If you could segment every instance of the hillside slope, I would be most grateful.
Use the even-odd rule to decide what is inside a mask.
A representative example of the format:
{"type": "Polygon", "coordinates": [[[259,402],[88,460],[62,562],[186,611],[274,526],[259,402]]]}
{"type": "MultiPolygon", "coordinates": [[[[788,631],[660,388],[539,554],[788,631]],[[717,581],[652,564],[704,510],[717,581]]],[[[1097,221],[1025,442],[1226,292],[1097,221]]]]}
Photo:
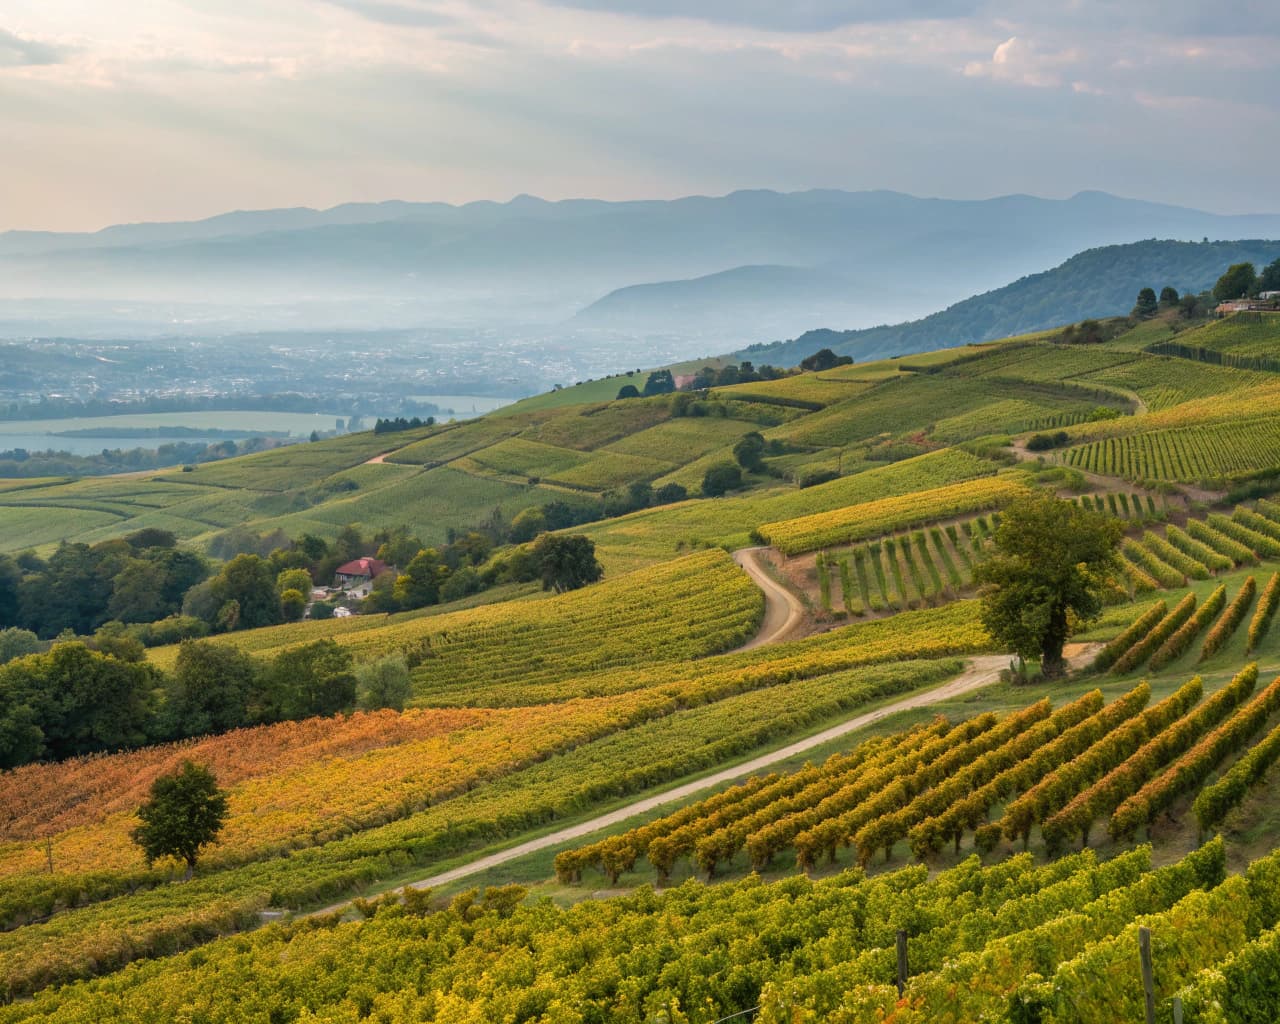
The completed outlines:
{"type": "Polygon", "coordinates": [[[1183,293],[1196,293],[1211,287],[1228,264],[1249,261],[1261,267],[1280,257],[1280,241],[1252,241],[1188,242],[1155,240],[1089,249],[1050,270],[1024,277],[1004,287],[971,297],[920,320],[859,330],[815,329],[787,342],[752,346],[739,353],[756,361],[790,365],[822,346],[863,360],[922,352],[1019,335],[1085,319],[1127,315],[1140,288],[1171,285],[1183,293]]]}

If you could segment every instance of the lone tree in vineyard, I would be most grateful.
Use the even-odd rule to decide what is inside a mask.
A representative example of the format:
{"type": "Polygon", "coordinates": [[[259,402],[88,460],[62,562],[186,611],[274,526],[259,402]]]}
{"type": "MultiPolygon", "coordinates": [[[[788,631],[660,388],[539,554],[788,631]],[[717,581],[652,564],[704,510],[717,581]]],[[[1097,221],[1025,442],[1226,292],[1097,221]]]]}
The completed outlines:
{"type": "Polygon", "coordinates": [[[132,831],[132,838],[142,849],[149,867],[156,859],[171,856],[187,863],[186,878],[191,878],[201,848],[214,840],[221,829],[227,813],[227,794],[217,786],[216,777],[206,768],[186,759],[177,772],[157,778],[151,787],[149,800],[139,808],[138,815],[142,823],[132,831]]]}
{"type": "Polygon", "coordinates": [[[1024,659],[1039,657],[1047,679],[1064,675],[1063,649],[1068,633],[1068,617],[1073,614],[1079,622],[1090,622],[1100,614],[1108,577],[1117,565],[1116,552],[1122,533],[1121,523],[1044,492],[1035,492],[1017,501],[1003,514],[994,536],[994,550],[975,570],[975,579],[983,585],[981,619],[994,638],[1024,659]]]}

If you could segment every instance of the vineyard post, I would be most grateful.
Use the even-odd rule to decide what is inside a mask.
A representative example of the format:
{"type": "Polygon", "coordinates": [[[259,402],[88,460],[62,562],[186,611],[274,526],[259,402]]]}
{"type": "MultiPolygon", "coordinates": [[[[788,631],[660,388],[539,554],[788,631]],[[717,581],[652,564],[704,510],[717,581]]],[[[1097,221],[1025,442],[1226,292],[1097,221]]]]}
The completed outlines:
{"type": "Polygon", "coordinates": [[[897,958],[897,986],[899,997],[903,996],[908,975],[907,940],[907,934],[905,930],[899,929],[896,934],[897,958]]]}
{"type": "Polygon", "coordinates": [[[1183,1024],[1183,1005],[1180,997],[1174,996],[1172,1004],[1173,1024],[1183,1024]]]}
{"type": "Polygon", "coordinates": [[[1141,968],[1145,1000],[1145,1014],[1146,1024],[1155,1024],[1156,1019],[1155,1012],[1153,969],[1150,942],[1151,936],[1150,929],[1146,927],[1139,927],[1138,938],[1141,968]]]}

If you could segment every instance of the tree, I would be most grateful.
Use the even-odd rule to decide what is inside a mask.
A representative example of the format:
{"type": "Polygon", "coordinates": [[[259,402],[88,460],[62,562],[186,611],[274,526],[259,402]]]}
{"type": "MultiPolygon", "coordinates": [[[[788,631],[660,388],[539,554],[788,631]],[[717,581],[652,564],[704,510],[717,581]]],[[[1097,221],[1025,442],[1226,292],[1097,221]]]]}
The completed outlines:
{"type": "Polygon", "coordinates": [[[723,463],[710,467],[704,475],[701,488],[703,495],[709,497],[717,497],[742,486],[742,475],[739,466],[728,463],[723,463]]]}
{"type": "Polygon", "coordinates": [[[19,588],[22,578],[22,571],[13,559],[5,555],[0,555],[0,628],[17,625],[19,618],[19,588]]]}
{"type": "Polygon", "coordinates": [[[655,505],[663,505],[685,500],[687,496],[687,491],[685,487],[677,483],[668,483],[659,487],[654,493],[653,500],[655,505]]]}
{"type": "Polygon", "coordinates": [[[410,671],[403,653],[394,653],[374,661],[356,666],[355,673],[357,680],[358,704],[362,709],[371,710],[386,708],[401,710],[412,692],[410,671]]]}
{"type": "Polygon", "coordinates": [[[829,348],[823,348],[807,357],[800,362],[800,368],[805,371],[818,371],[827,370],[840,365],[847,365],[852,363],[852,356],[838,356],[829,348]]]}
{"type": "Polygon", "coordinates": [[[439,603],[441,585],[448,572],[435,548],[420,550],[396,580],[394,587],[394,597],[402,607],[412,609],[439,603]]]}
{"type": "Polygon", "coordinates": [[[25,757],[15,761],[15,751],[0,749],[0,766],[7,767],[45,754],[57,759],[141,745],[155,726],[152,691],[156,683],[154,671],[146,666],[117,659],[92,650],[78,642],[60,642],[46,653],[31,655],[0,666],[0,720],[10,719],[9,731],[23,736],[25,757]],[[15,726],[11,718],[15,710],[21,721],[15,726]]]}
{"type": "Polygon", "coordinates": [[[36,635],[31,631],[15,627],[0,628],[0,665],[17,658],[40,652],[42,645],[36,635]]]}
{"type": "Polygon", "coordinates": [[[478,592],[484,588],[483,579],[473,566],[462,566],[445,580],[440,589],[441,602],[451,602],[478,592]]]}
{"type": "Polygon", "coordinates": [[[293,569],[285,569],[277,574],[275,584],[277,592],[282,595],[289,590],[295,590],[300,592],[304,595],[309,595],[313,586],[313,582],[309,573],[303,569],[295,568],[293,569]]]}
{"type": "Polygon", "coordinates": [[[132,547],[136,550],[156,548],[173,549],[177,544],[177,537],[173,532],[154,527],[147,527],[127,535],[124,539],[132,547]]]}
{"type": "Polygon", "coordinates": [[[675,388],[674,379],[669,369],[662,369],[651,372],[646,381],[643,391],[645,397],[674,392],[675,388]]]}
{"type": "Polygon", "coordinates": [[[299,589],[291,588],[284,591],[280,596],[281,611],[285,622],[299,622],[306,612],[307,598],[299,589]]]}
{"type": "Polygon", "coordinates": [[[123,622],[134,623],[150,622],[161,618],[171,610],[165,600],[166,575],[162,567],[154,562],[142,559],[130,559],[122,570],[114,577],[112,594],[106,610],[110,618],[123,622]]]}
{"type": "Polygon", "coordinates": [[[399,525],[374,538],[380,543],[375,557],[391,566],[405,566],[424,546],[423,542],[403,525],[399,525]]]}
{"type": "Polygon", "coordinates": [[[278,624],[283,618],[274,575],[268,562],[256,554],[240,554],[227,563],[213,580],[213,592],[219,601],[220,611],[231,601],[239,606],[234,628],[253,628],[278,624]]]}
{"type": "Polygon", "coordinates": [[[766,444],[762,435],[756,431],[752,431],[740,438],[733,448],[733,453],[738,465],[748,472],[760,472],[764,467],[763,459],[766,448],[766,444]]]}
{"type": "Polygon", "coordinates": [[[1159,308],[1156,292],[1150,287],[1144,287],[1139,292],[1134,306],[1130,314],[1131,318],[1141,320],[1151,319],[1157,315],[1159,308]]]}
{"type": "Polygon", "coordinates": [[[355,702],[357,683],[352,667],[352,657],[349,650],[327,639],[282,652],[273,660],[265,675],[265,703],[258,714],[266,721],[296,720],[314,716],[329,716],[350,708],[355,702]]]}
{"type": "Polygon", "coordinates": [[[1039,491],[1015,502],[1002,516],[994,537],[994,552],[975,569],[975,580],[982,585],[981,619],[992,636],[1024,659],[1039,656],[1045,677],[1059,677],[1065,670],[1062,652],[1068,633],[1069,614],[1084,624],[1098,617],[1109,575],[1116,567],[1116,550],[1123,530],[1118,521],[1039,491]]]}
{"type": "Polygon", "coordinates": [[[1280,258],[1277,258],[1262,271],[1257,280],[1257,288],[1259,292],[1272,291],[1280,291],[1280,258]]]}
{"type": "Polygon", "coordinates": [[[140,807],[137,813],[141,822],[131,833],[133,840],[141,847],[149,867],[158,859],[173,857],[186,864],[186,879],[191,877],[201,849],[214,841],[221,830],[227,815],[227,794],[218,787],[216,778],[208,768],[185,759],[177,772],[158,777],[151,787],[149,800],[140,807]]]}
{"type": "Polygon", "coordinates": [[[546,529],[546,516],[542,508],[536,506],[523,509],[512,519],[509,532],[509,538],[512,543],[525,543],[532,540],[546,529]]]}
{"type": "Polygon", "coordinates": [[[640,392],[634,384],[629,383],[622,386],[619,390],[616,396],[618,400],[637,398],[641,397],[640,392]]]}
{"type": "Polygon", "coordinates": [[[1257,276],[1253,263],[1246,262],[1231,265],[1215,284],[1212,297],[1221,302],[1246,297],[1254,293],[1257,285],[1257,276]]]}
{"type": "Polygon", "coordinates": [[[603,576],[603,570],[596,558],[594,542],[582,535],[564,536],[544,533],[534,545],[532,551],[537,562],[543,589],[561,592],[578,588],[597,581],[603,576]]]}
{"type": "Polygon", "coordinates": [[[236,647],[223,643],[188,640],[181,642],[169,688],[167,716],[174,735],[191,736],[226,732],[249,723],[248,707],[258,686],[258,664],[253,657],[236,647]]]}
{"type": "Polygon", "coordinates": [[[1181,300],[1178,290],[1171,286],[1165,286],[1162,290],[1159,297],[1159,307],[1162,309],[1169,309],[1177,307],[1181,300]]]}

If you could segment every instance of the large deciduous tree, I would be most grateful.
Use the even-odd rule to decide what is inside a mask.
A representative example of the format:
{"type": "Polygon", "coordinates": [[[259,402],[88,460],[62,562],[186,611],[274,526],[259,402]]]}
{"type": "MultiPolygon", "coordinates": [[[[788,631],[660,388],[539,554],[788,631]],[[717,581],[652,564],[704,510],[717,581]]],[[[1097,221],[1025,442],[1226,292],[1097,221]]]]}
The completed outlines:
{"type": "Polygon", "coordinates": [[[587,537],[580,535],[566,536],[543,534],[533,546],[532,553],[538,566],[543,588],[559,592],[576,589],[599,580],[604,572],[596,558],[594,543],[587,537]]]}
{"type": "Polygon", "coordinates": [[[229,628],[251,628],[279,624],[283,619],[274,573],[266,560],[254,554],[241,554],[230,560],[212,581],[212,588],[221,609],[234,602],[238,607],[238,613],[229,628]]]}
{"type": "Polygon", "coordinates": [[[1099,615],[1108,579],[1116,564],[1116,551],[1122,532],[1119,522],[1044,492],[1035,492],[1015,502],[1001,517],[989,556],[978,566],[974,576],[982,586],[981,620],[995,639],[1023,658],[1040,657],[1045,677],[1059,677],[1066,671],[1062,651],[1068,635],[1069,616],[1086,623],[1099,615]]]}
{"type": "Polygon", "coordinates": [[[167,710],[172,720],[171,728],[175,735],[190,736],[223,732],[248,724],[248,706],[257,687],[259,668],[255,659],[238,648],[225,644],[188,640],[181,643],[170,685],[167,710]]]}
{"type": "Polygon", "coordinates": [[[1231,265],[1215,284],[1213,291],[1214,298],[1219,301],[1225,301],[1242,298],[1254,294],[1257,284],[1257,275],[1253,264],[1246,262],[1231,265]]]}
{"type": "Polygon", "coordinates": [[[150,798],[137,812],[141,823],[132,831],[132,838],[142,849],[149,867],[156,860],[171,856],[186,863],[186,877],[191,877],[201,849],[215,840],[223,825],[227,812],[227,794],[218,787],[216,777],[205,767],[186,759],[177,772],[157,778],[151,787],[150,798]]]}
{"type": "Polygon", "coordinates": [[[296,720],[313,716],[329,716],[352,709],[356,699],[357,683],[350,651],[328,638],[282,652],[277,656],[265,673],[264,706],[259,710],[259,717],[266,721],[296,720]]]}

